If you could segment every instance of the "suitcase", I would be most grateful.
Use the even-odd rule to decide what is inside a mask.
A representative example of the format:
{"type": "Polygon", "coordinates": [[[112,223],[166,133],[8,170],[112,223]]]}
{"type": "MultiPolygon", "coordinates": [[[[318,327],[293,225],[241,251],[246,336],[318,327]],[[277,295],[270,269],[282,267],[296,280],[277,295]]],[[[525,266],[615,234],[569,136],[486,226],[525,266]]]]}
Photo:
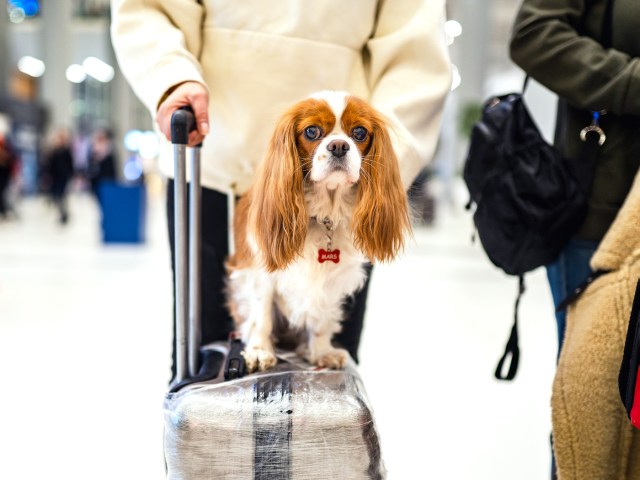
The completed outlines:
{"type": "Polygon", "coordinates": [[[176,377],[164,400],[164,451],[168,480],[315,480],[335,478],[347,480],[384,479],[386,474],[371,406],[354,362],[350,361],[342,371],[318,369],[304,361],[294,353],[282,350],[277,350],[278,364],[268,371],[245,375],[241,341],[235,337],[225,344],[199,345],[199,235],[200,223],[199,148],[192,149],[189,220],[186,205],[186,146],[189,132],[194,122],[191,112],[179,109],[172,119],[172,141],[175,155],[176,321],[176,377]]]}

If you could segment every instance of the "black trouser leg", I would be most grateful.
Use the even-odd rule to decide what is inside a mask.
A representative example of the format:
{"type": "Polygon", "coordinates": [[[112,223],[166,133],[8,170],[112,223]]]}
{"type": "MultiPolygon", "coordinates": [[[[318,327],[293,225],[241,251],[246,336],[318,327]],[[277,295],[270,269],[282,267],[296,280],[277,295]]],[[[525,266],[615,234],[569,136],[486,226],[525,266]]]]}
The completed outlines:
{"type": "MultiPolygon", "coordinates": [[[[224,263],[228,250],[227,196],[214,190],[202,188],[202,200],[201,277],[201,340],[203,345],[216,341],[225,341],[233,329],[233,322],[226,308],[224,295],[225,279],[224,263]]],[[[175,255],[174,232],[174,182],[170,180],[167,186],[167,213],[172,269],[174,273],[174,337],[175,337],[175,255]]],[[[174,338],[172,360],[172,377],[175,376],[176,361],[175,338],[174,338]]]]}
{"type": "Polygon", "coordinates": [[[67,199],[66,201],[68,179],[55,179],[52,186],[51,191],[51,195],[52,199],[58,210],[59,214],[59,218],[61,223],[66,223],[68,218],[67,199]]]}
{"type": "Polygon", "coordinates": [[[335,337],[334,342],[347,350],[355,361],[359,362],[358,351],[363,326],[366,307],[366,303],[373,265],[367,264],[365,268],[367,275],[366,281],[362,289],[354,295],[347,298],[343,307],[345,312],[345,316],[342,327],[342,331],[335,337]]]}

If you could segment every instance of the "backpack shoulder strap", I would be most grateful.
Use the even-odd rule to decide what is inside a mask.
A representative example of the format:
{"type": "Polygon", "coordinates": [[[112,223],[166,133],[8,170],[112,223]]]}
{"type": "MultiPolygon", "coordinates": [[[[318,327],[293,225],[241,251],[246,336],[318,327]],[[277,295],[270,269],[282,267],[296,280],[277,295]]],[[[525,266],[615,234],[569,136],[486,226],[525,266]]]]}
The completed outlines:
{"type": "Polygon", "coordinates": [[[523,274],[518,276],[518,293],[515,301],[514,310],[514,320],[510,335],[506,345],[504,353],[498,364],[494,374],[496,379],[500,380],[509,381],[513,380],[517,372],[519,361],[518,326],[518,312],[520,300],[526,289],[523,274]],[[507,360],[510,361],[508,370],[506,374],[503,373],[507,360]]]}

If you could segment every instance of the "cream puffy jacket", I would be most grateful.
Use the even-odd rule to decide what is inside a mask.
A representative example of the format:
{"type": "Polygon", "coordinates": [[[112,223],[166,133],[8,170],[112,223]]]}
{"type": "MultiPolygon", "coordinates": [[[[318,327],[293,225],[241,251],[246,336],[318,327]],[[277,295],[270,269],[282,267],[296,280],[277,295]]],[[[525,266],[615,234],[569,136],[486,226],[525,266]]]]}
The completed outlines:
{"type": "MultiPolygon", "coordinates": [[[[292,104],[319,90],[344,90],[368,100],[391,119],[397,133],[396,148],[405,185],[409,186],[419,169],[431,159],[437,143],[443,104],[451,83],[450,65],[443,30],[445,0],[323,0],[319,2],[304,0],[112,0],[112,39],[120,67],[136,94],[154,116],[161,98],[171,87],[186,81],[196,81],[208,86],[210,102],[210,132],[203,145],[202,184],[220,191],[245,192],[251,182],[256,165],[261,159],[278,117],[292,104]]],[[[171,147],[163,138],[162,170],[172,176],[171,147]]]]}

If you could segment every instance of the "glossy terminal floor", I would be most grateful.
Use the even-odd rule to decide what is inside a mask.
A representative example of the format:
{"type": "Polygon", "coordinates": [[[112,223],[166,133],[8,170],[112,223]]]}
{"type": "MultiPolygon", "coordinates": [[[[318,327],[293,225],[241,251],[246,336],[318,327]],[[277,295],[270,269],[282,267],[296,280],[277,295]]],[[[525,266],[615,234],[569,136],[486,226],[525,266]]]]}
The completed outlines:
{"type": "MultiPolygon", "coordinates": [[[[100,241],[97,209],[90,196],[75,193],[71,199],[72,221],[64,228],[57,224],[54,210],[41,198],[26,198],[18,204],[20,219],[0,223],[0,480],[161,480],[164,476],[162,449],[162,399],[168,378],[171,317],[171,282],[163,203],[158,197],[150,199],[146,244],[135,246],[102,245],[100,241]]],[[[361,372],[374,408],[390,480],[436,479],[441,480],[541,480],[549,478],[550,393],[555,363],[556,345],[552,308],[543,270],[527,276],[528,290],[521,304],[521,368],[514,383],[494,381],[492,374],[510,330],[517,281],[491,266],[478,244],[471,244],[472,223],[469,214],[460,206],[440,208],[434,227],[415,227],[415,238],[400,261],[376,267],[370,292],[366,328],[361,346],[361,372]]]]}

